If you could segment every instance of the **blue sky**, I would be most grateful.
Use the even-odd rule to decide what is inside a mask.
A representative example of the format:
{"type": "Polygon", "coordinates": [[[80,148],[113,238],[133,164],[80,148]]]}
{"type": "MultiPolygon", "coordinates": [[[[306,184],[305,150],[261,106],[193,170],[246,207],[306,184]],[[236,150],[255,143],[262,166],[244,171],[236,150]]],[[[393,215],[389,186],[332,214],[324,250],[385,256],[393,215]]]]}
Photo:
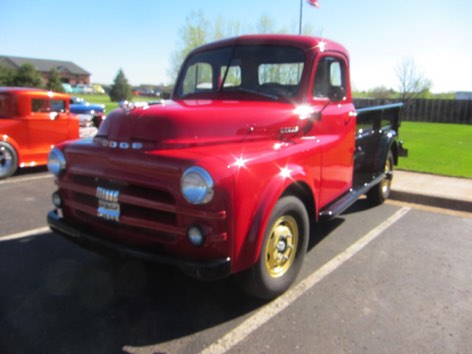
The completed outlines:
{"type": "MultiPolygon", "coordinates": [[[[266,15],[273,19],[277,28],[285,27],[295,34],[298,30],[300,0],[241,0],[237,1],[209,0],[152,1],[148,0],[95,1],[85,0],[78,2],[60,0],[0,0],[0,55],[7,55],[72,61],[92,73],[92,82],[111,83],[121,67],[132,85],[144,83],[153,84],[169,83],[168,71],[172,53],[178,48],[180,31],[191,12],[201,10],[210,21],[218,17],[231,21],[239,21],[248,32],[252,32],[261,16],[266,15]]],[[[413,58],[426,78],[433,82],[433,92],[460,91],[472,91],[472,2],[467,0],[433,0],[387,1],[371,0],[357,1],[335,0],[319,0],[321,8],[317,9],[303,2],[304,24],[310,23],[315,34],[340,42],[349,50],[352,64],[351,73],[353,84],[357,89],[364,90],[382,85],[393,88],[399,87],[393,69],[406,57],[413,58]]]]}

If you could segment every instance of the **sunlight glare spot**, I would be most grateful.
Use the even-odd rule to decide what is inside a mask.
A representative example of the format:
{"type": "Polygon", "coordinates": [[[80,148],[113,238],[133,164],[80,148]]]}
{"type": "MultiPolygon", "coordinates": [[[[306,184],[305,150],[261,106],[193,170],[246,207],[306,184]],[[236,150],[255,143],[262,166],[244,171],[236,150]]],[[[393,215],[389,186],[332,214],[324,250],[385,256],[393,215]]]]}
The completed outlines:
{"type": "Polygon", "coordinates": [[[289,178],[291,177],[291,173],[290,169],[289,169],[286,167],[282,168],[281,167],[280,174],[284,179],[289,178]]]}

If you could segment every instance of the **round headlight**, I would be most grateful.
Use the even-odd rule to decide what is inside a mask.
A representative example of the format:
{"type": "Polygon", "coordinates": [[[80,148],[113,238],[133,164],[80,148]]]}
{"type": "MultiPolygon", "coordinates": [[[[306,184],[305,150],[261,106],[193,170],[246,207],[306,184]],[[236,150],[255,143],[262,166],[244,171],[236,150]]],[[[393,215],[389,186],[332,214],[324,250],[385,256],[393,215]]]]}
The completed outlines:
{"type": "Polygon", "coordinates": [[[206,170],[198,166],[194,166],[187,169],[184,173],[181,180],[181,190],[184,197],[189,203],[194,204],[204,204],[209,202],[212,200],[214,193],[214,184],[212,179],[210,175],[206,170]]]}
{"type": "Polygon", "coordinates": [[[57,149],[58,148],[54,148],[50,151],[48,159],[48,169],[53,175],[58,176],[60,172],[66,168],[66,162],[65,157],[61,150],[57,149]]]}

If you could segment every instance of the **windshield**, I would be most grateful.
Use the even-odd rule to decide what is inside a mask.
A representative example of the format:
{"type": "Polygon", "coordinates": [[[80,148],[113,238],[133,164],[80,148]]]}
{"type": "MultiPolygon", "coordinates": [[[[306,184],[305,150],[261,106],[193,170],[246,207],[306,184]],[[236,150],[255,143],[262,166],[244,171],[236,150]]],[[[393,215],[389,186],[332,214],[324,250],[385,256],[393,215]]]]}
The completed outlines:
{"type": "Polygon", "coordinates": [[[187,60],[183,69],[177,85],[176,96],[181,99],[213,98],[258,99],[263,98],[273,100],[291,98],[297,94],[304,65],[305,57],[303,50],[295,47],[267,45],[242,45],[244,46],[227,47],[200,52],[194,55],[187,60]]]}

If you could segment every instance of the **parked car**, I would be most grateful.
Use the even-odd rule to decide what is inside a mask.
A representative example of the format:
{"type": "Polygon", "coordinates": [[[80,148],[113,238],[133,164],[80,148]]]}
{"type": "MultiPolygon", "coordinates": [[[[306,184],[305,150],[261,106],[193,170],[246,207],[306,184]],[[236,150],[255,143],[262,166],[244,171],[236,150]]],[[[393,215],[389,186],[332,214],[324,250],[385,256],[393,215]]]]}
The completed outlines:
{"type": "Polygon", "coordinates": [[[97,84],[92,84],[92,88],[94,93],[99,94],[105,94],[106,92],[105,90],[101,85],[97,84]]]}
{"type": "Polygon", "coordinates": [[[65,94],[30,88],[0,87],[0,179],[8,177],[14,174],[18,168],[42,165],[46,165],[48,154],[52,147],[64,141],[79,138],[79,122],[76,116],[70,113],[69,96],[65,94]]]}
{"type": "Polygon", "coordinates": [[[74,87],[73,88],[73,93],[80,94],[90,94],[94,93],[92,86],[88,84],[78,84],[74,87]]]}
{"type": "Polygon", "coordinates": [[[155,90],[150,88],[136,88],[134,89],[133,90],[133,95],[143,97],[160,97],[161,93],[159,90],[155,90]]]}
{"type": "Polygon", "coordinates": [[[63,83],[61,84],[64,92],[70,94],[68,93],[73,93],[73,89],[71,85],[67,83],[63,83]]]}
{"type": "Polygon", "coordinates": [[[91,104],[86,101],[82,98],[78,97],[72,97],[70,100],[70,108],[71,112],[77,114],[79,118],[81,127],[87,127],[94,126],[98,128],[103,120],[106,119],[105,112],[105,105],[101,104],[91,104]]]}

